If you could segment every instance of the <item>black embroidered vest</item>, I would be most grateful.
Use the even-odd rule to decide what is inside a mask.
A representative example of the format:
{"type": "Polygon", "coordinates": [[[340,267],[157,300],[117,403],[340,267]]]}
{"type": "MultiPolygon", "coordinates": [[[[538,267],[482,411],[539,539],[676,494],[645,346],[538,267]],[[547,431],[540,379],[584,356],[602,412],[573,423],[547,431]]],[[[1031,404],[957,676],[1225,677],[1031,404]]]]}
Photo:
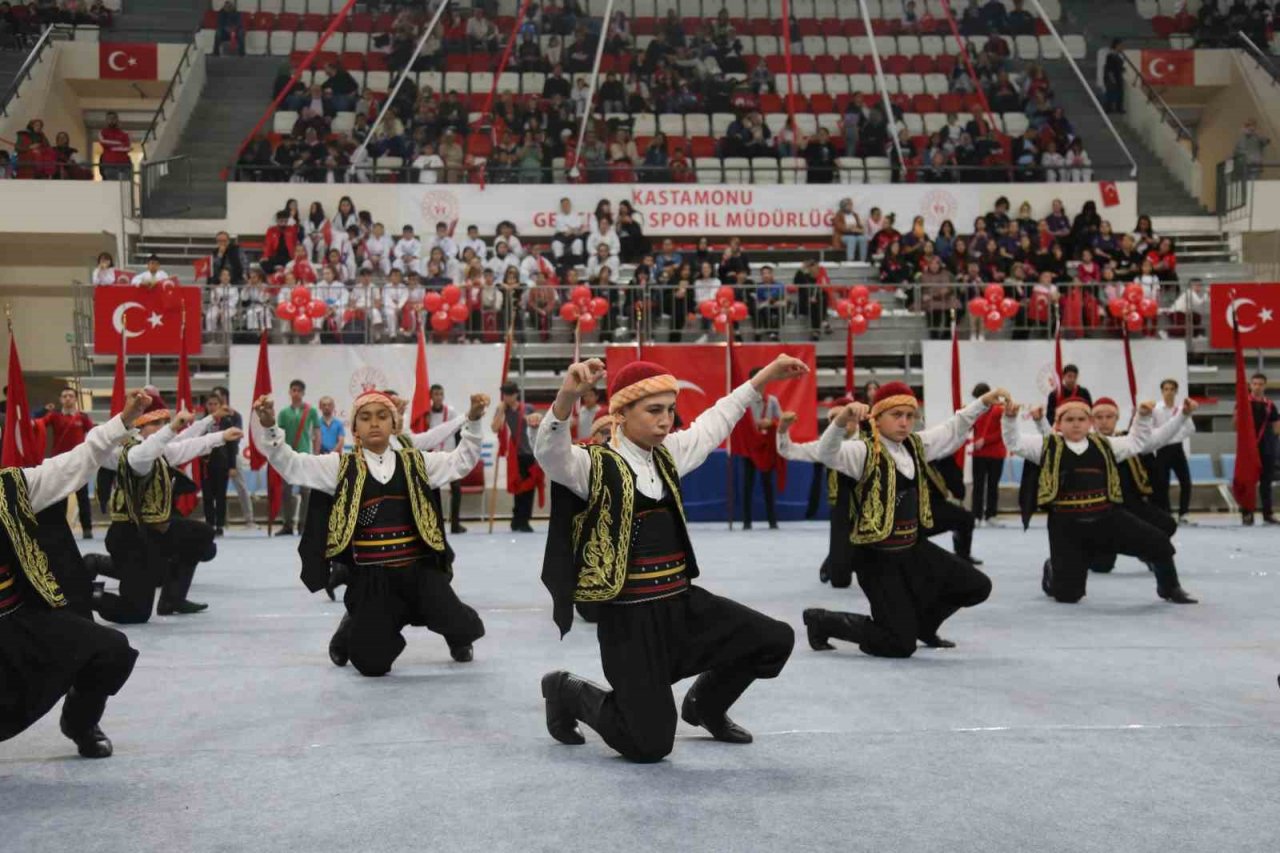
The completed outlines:
{"type": "Polygon", "coordinates": [[[1067,513],[1095,512],[1123,502],[1119,471],[1110,443],[1098,434],[1089,433],[1088,447],[1082,455],[1067,450],[1065,439],[1056,434],[1045,436],[1038,481],[1037,504],[1040,508],[1051,508],[1055,511],[1067,513]]]}
{"type": "Polygon", "coordinates": [[[876,545],[895,535],[895,518],[900,510],[905,518],[910,517],[915,526],[933,527],[933,522],[927,488],[920,488],[918,483],[929,474],[922,443],[917,435],[913,434],[902,445],[911,453],[916,471],[915,481],[901,477],[891,458],[879,441],[868,441],[868,453],[862,476],[854,489],[854,499],[851,504],[850,543],[857,545],[876,545]],[[898,499],[899,483],[911,483],[912,506],[908,508],[898,499]]]}
{"type": "Polygon", "coordinates": [[[148,473],[139,476],[128,464],[127,456],[131,449],[141,443],[136,439],[130,439],[120,452],[113,489],[110,498],[110,517],[113,522],[130,522],[141,525],[164,525],[169,521],[173,510],[174,476],[170,467],[163,457],[157,459],[148,473]]]}
{"type": "Polygon", "coordinates": [[[403,447],[393,450],[396,454],[397,472],[384,487],[369,478],[368,467],[360,451],[343,454],[339,463],[338,482],[329,513],[325,552],[326,558],[335,559],[348,555],[360,521],[362,505],[369,496],[384,498],[393,494],[392,484],[403,490],[397,496],[407,500],[408,516],[412,523],[412,531],[429,551],[446,556],[445,563],[451,565],[452,560],[441,523],[439,508],[434,501],[423,458],[419,451],[403,447]],[[370,485],[380,487],[371,490],[370,485]]]}
{"type": "Polygon", "coordinates": [[[0,535],[7,539],[7,548],[0,549],[0,557],[6,565],[0,572],[0,583],[7,583],[0,591],[0,602],[10,599],[8,613],[27,603],[26,588],[34,591],[48,608],[66,607],[66,599],[50,568],[48,557],[38,541],[38,522],[29,501],[26,480],[19,467],[0,469],[0,535]]]}

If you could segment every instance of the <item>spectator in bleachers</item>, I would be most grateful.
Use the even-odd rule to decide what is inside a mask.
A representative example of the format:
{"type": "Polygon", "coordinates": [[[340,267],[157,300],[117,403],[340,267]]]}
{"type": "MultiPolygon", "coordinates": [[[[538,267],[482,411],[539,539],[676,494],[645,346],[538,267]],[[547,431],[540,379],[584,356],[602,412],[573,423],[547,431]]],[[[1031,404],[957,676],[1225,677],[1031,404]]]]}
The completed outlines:
{"type": "Polygon", "coordinates": [[[594,283],[599,277],[602,269],[609,267],[611,280],[617,280],[619,271],[619,263],[617,255],[611,251],[610,245],[605,242],[597,242],[586,266],[586,273],[588,280],[594,283]]]}
{"type": "MultiPolygon", "coordinates": [[[[1124,92],[1125,62],[1122,52],[1122,40],[1117,38],[1112,41],[1110,49],[1103,61],[1102,71],[1103,85],[1103,106],[1105,111],[1109,113],[1124,113],[1124,92]]],[[[1207,3],[1205,8],[1213,5],[1207,3]]]]}
{"type": "Polygon", "coordinates": [[[1201,279],[1192,279],[1188,288],[1182,291],[1170,306],[1170,318],[1173,334],[1179,337],[1192,337],[1201,338],[1205,336],[1208,322],[1209,299],[1201,279]]]}
{"type": "Polygon", "coordinates": [[[758,328],[766,332],[769,340],[775,342],[780,339],[780,334],[786,311],[786,293],[784,285],[775,279],[774,270],[771,265],[766,264],[760,267],[760,279],[755,292],[755,322],[758,328]]]}
{"type": "Polygon", "coordinates": [[[1071,143],[1065,155],[1066,167],[1065,175],[1067,180],[1071,182],[1092,182],[1091,160],[1088,154],[1084,149],[1082,140],[1077,136],[1071,143]]]}
{"type": "Polygon", "coordinates": [[[501,243],[495,247],[494,255],[484,264],[484,269],[492,272],[496,282],[505,280],[507,270],[513,268],[520,272],[520,261],[510,253],[505,243],[501,243]]]}
{"type": "Polygon", "coordinates": [[[982,11],[978,6],[976,0],[967,0],[965,8],[961,12],[958,20],[961,34],[968,37],[981,35],[988,31],[989,27],[984,19],[982,11]]]}
{"type": "Polygon", "coordinates": [[[1146,252],[1146,261],[1152,265],[1152,270],[1161,282],[1172,283],[1178,281],[1176,255],[1173,242],[1169,237],[1159,238],[1157,244],[1146,252]]]}
{"type": "Polygon", "coordinates": [[[500,44],[496,27],[481,7],[475,7],[471,18],[467,21],[465,30],[470,50],[477,52],[496,52],[500,44]]]}
{"type": "Polygon", "coordinates": [[[325,67],[326,78],[323,84],[322,95],[327,98],[327,102],[335,112],[345,112],[354,110],[360,90],[359,84],[351,74],[345,69],[340,67],[337,62],[330,62],[325,67]]]}
{"type": "Polygon", "coordinates": [[[949,263],[953,253],[956,236],[955,225],[949,219],[942,222],[937,233],[933,239],[935,254],[942,260],[944,264],[949,263]]]}
{"type": "Polygon", "coordinates": [[[502,220],[497,227],[493,247],[495,252],[499,243],[506,243],[512,255],[518,258],[524,257],[525,252],[514,223],[508,220],[502,220]]]}
{"type": "Polygon", "coordinates": [[[167,272],[161,269],[159,256],[154,253],[148,256],[146,269],[133,277],[131,282],[133,286],[153,287],[170,278],[167,272]]]}
{"type": "Polygon", "coordinates": [[[217,14],[215,28],[214,55],[222,55],[223,47],[229,44],[233,45],[236,53],[241,56],[245,56],[245,29],[242,14],[237,10],[236,5],[232,0],[227,0],[217,14]]]}
{"type": "Polygon", "coordinates": [[[91,286],[114,285],[117,279],[116,272],[114,268],[114,260],[111,254],[107,252],[100,252],[97,257],[94,269],[91,275],[91,286]]]}
{"type": "Polygon", "coordinates": [[[844,198],[839,203],[839,207],[833,219],[833,230],[835,245],[845,250],[845,260],[849,262],[859,262],[868,260],[868,238],[860,218],[854,210],[852,198],[844,198]]]}
{"type": "Polygon", "coordinates": [[[1150,216],[1146,214],[1140,214],[1131,233],[1133,239],[1135,251],[1142,255],[1156,246],[1157,237],[1154,232],[1153,224],[1150,216]]]}
{"type": "Polygon", "coordinates": [[[99,130],[98,139],[102,149],[99,163],[99,167],[103,180],[127,180],[132,178],[132,161],[130,155],[132,143],[128,133],[120,128],[118,114],[112,110],[106,113],[106,126],[99,130]]]}
{"type": "Polygon", "coordinates": [[[219,282],[223,271],[227,271],[230,276],[229,283],[239,285],[244,283],[246,265],[243,253],[238,245],[226,231],[219,231],[215,238],[216,247],[210,258],[210,271],[205,283],[212,285],[219,282]]]}
{"type": "MultiPolygon", "coordinates": [[[[693,282],[692,289],[693,302],[687,305],[687,312],[697,311],[700,304],[706,301],[714,299],[718,290],[723,284],[723,276],[717,277],[713,265],[709,262],[704,262],[699,268],[698,277],[693,282]]],[[[682,296],[680,283],[681,279],[677,279],[676,300],[677,311],[673,311],[673,318],[680,319],[686,315],[682,312],[678,313],[679,307],[683,304],[687,304],[687,290],[682,296]]],[[[707,332],[711,323],[701,315],[703,332],[697,342],[702,343],[707,340],[707,332]]]]}
{"type": "Polygon", "coordinates": [[[344,239],[340,244],[330,249],[324,260],[325,266],[332,268],[338,280],[344,283],[354,281],[356,270],[354,255],[349,241],[344,234],[344,239]]]}
{"type": "Polygon", "coordinates": [[[650,141],[645,150],[639,177],[641,182],[665,183],[670,180],[669,159],[666,136],[658,132],[650,141]]]}
{"type": "Polygon", "coordinates": [[[447,127],[443,132],[438,151],[439,156],[444,162],[444,183],[462,183],[464,176],[465,153],[456,133],[452,127],[447,127]]]}
{"type": "Polygon", "coordinates": [[[1237,141],[1234,151],[1234,156],[1244,161],[1250,177],[1256,178],[1261,174],[1264,158],[1264,151],[1272,140],[1259,134],[1257,120],[1249,117],[1244,123],[1242,132],[1237,141]]]}
{"type": "Polygon", "coordinates": [[[231,331],[235,324],[236,313],[240,298],[239,289],[233,284],[231,270],[223,266],[216,281],[208,282],[211,286],[208,292],[208,302],[205,307],[204,320],[204,328],[206,332],[231,331]]]}
{"type": "Polygon", "coordinates": [[[807,184],[827,184],[835,182],[835,161],[838,155],[835,147],[830,140],[829,131],[824,127],[819,127],[815,136],[808,139],[802,150],[801,156],[805,159],[807,170],[807,184]]]}
{"type": "Polygon", "coordinates": [[[295,247],[294,257],[284,268],[285,275],[300,284],[315,284],[319,279],[319,275],[314,265],[310,259],[305,245],[300,244],[295,247]]]}
{"type": "Polygon", "coordinates": [[[961,305],[955,286],[953,274],[945,267],[941,258],[934,255],[916,277],[921,285],[921,307],[926,315],[926,323],[931,339],[945,339],[949,337],[950,311],[959,309],[961,305]]]}
{"type": "Polygon", "coordinates": [[[276,224],[267,229],[264,241],[264,248],[260,263],[265,273],[270,274],[288,264],[294,256],[297,247],[302,239],[299,226],[292,222],[288,209],[283,209],[276,214],[276,224]]]}

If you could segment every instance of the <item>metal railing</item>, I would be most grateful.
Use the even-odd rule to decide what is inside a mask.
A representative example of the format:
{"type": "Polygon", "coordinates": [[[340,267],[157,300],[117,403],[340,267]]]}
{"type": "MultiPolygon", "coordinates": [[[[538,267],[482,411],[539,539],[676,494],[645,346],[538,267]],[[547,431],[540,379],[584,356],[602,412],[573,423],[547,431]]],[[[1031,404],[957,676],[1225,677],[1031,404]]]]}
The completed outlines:
{"type": "Polygon", "coordinates": [[[140,144],[144,160],[149,156],[148,145],[155,141],[161,123],[167,119],[167,110],[176,100],[176,89],[183,80],[184,71],[188,70],[199,53],[195,39],[197,31],[192,33],[191,38],[178,62],[174,73],[164,94],[161,98],[151,122],[140,144]]]}
{"type": "Polygon", "coordinates": [[[1264,51],[1247,35],[1243,32],[1235,32],[1235,42],[1245,50],[1271,78],[1273,85],[1280,85],[1280,68],[1269,53],[1264,51]]]}
{"type": "Polygon", "coordinates": [[[140,213],[142,218],[150,218],[176,215],[188,208],[184,206],[163,208],[159,205],[157,192],[164,182],[177,182],[189,189],[191,185],[191,161],[187,155],[179,155],[152,161],[144,161],[138,169],[139,183],[138,207],[135,217],[140,213]]]}
{"type": "Polygon", "coordinates": [[[48,25],[43,30],[16,74],[12,82],[0,100],[0,117],[7,116],[10,102],[14,99],[23,83],[30,78],[37,63],[41,61],[44,53],[52,43],[56,25],[48,25]]]}
{"type": "Polygon", "coordinates": [[[1186,139],[1191,143],[1192,159],[1198,159],[1198,142],[1193,134],[1180,119],[1155,88],[1147,80],[1140,69],[1129,57],[1127,52],[1121,50],[1120,55],[1131,70],[1140,84],[1143,92],[1151,103],[1155,104],[1161,114],[1162,120],[1176,132],[1179,140],[1186,139]]]}

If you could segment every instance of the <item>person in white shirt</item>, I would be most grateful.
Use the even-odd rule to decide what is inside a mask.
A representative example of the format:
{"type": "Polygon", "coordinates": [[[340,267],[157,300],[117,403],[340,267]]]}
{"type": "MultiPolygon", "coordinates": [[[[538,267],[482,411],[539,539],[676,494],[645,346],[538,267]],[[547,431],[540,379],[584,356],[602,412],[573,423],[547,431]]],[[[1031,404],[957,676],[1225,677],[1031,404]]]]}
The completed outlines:
{"type": "Polygon", "coordinates": [[[266,288],[265,280],[261,268],[255,264],[248,272],[248,284],[240,289],[239,309],[243,318],[245,331],[260,332],[271,327],[271,297],[266,288]]]}
{"type": "MultiPolygon", "coordinates": [[[[1189,417],[1186,421],[1188,428],[1163,445],[1156,449],[1154,469],[1152,473],[1152,503],[1166,513],[1172,512],[1169,492],[1170,474],[1176,475],[1179,485],[1179,505],[1176,522],[1180,525],[1188,523],[1193,484],[1183,443],[1196,428],[1189,417]]],[[[1166,378],[1160,384],[1161,398],[1153,411],[1153,426],[1157,431],[1176,416],[1186,404],[1186,398],[1181,404],[1177,402],[1179,383],[1174,378],[1166,378]]]]}
{"type": "MultiPolygon", "coordinates": [[[[1175,550],[1167,534],[1130,512],[1124,505],[1119,465],[1147,451],[1152,434],[1150,402],[1139,403],[1136,420],[1124,437],[1105,436],[1092,430],[1094,420],[1090,405],[1080,398],[1066,398],[1055,409],[1055,432],[1044,436],[1023,434],[1018,423],[1019,406],[1004,393],[1003,440],[1010,454],[1023,457],[1031,465],[1024,465],[1023,479],[1035,478],[1035,483],[1022,490],[1024,527],[1035,509],[1047,510],[1050,557],[1043,566],[1041,586],[1043,593],[1062,603],[1077,603],[1085,594],[1090,564],[1101,555],[1112,553],[1132,555],[1149,564],[1156,578],[1158,596],[1177,604],[1196,603],[1180,586],[1173,558],[1175,550]]],[[[1183,425],[1174,419],[1165,428],[1181,429],[1183,425]]]]}
{"type": "Polygon", "coordinates": [[[850,532],[850,559],[856,568],[858,581],[870,604],[871,616],[812,608],[803,612],[810,648],[831,651],[831,638],[858,644],[864,654],[905,659],[915,654],[919,640],[931,648],[952,648],[954,643],[939,636],[940,625],[958,610],[982,604],[991,592],[991,580],[975,566],[927,540],[927,531],[933,524],[926,466],[960,449],[975,421],[1004,392],[989,392],[937,426],[915,432],[919,403],[910,387],[901,382],[887,382],[877,390],[871,407],[855,402],[834,411],[818,446],[818,459],[825,466],[856,481],[854,495],[860,510],[850,532]],[[848,438],[849,428],[870,419],[873,438],[848,438]]]}
{"type": "Polygon", "coordinates": [[[555,277],[555,268],[542,256],[541,252],[537,251],[537,247],[533,247],[520,262],[520,277],[523,284],[530,285],[540,273],[544,275],[550,283],[555,277]]]}
{"type": "Polygon", "coordinates": [[[507,244],[510,253],[517,258],[522,258],[524,255],[524,249],[520,240],[516,233],[514,224],[509,221],[505,220],[498,224],[497,230],[497,234],[494,241],[494,248],[496,252],[496,247],[499,242],[507,244]]]}
{"type": "Polygon", "coordinates": [[[385,333],[390,337],[401,336],[407,333],[402,320],[404,309],[409,300],[410,292],[399,269],[393,269],[389,275],[388,280],[382,290],[382,306],[385,333]]]}
{"type": "Polygon", "coordinates": [[[1208,323],[1209,298],[1201,278],[1192,278],[1189,284],[1175,299],[1170,308],[1170,320],[1175,333],[1183,337],[1203,337],[1208,323]]]}
{"type": "Polygon", "coordinates": [[[449,234],[449,225],[444,222],[438,222],[435,227],[435,237],[427,244],[428,256],[432,249],[439,248],[447,259],[456,260],[459,256],[460,250],[458,245],[449,234]]]}
{"type": "Polygon", "coordinates": [[[108,698],[118,693],[130,676],[138,654],[121,632],[99,624],[74,611],[56,577],[49,570],[49,560],[56,558],[30,533],[39,527],[38,513],[62,503],[92,479],[101,466],[110,466],[128,432],[151,400],[143,390],[131,393],[120,415],[89,431],[81,445],[33,466],[0,470],[0,503],[11,522],[0,530],[0,538],[11,540],[3,547],[11,555],[9,564],[0,570],[0,616],[4,623],[5,660],[4,704],[0,704],[0,739],[12,738],[40,720],[65,694],[60,721],[61,733],[76,744],[82,758],[106,758],[113,754],[113,745],[99,726],[108,698]]]}
{"type": "Polygon", "coordinates": [[[360,262],[361,269],[370,269],[383,278],[390,273],[393,243],[386,234],[384,224],[375,222],[372,233],[363,241],[363,256],[360,262]]]}
{"type": "Polygon", "coordinates": [[[588,280],[594,282],[598,279],[603,268],[608,268],[611,281],[617,281],[619,269],[619,263],[616,255],[610,254],[609,247],[606,243],[598,243],[595,252],[587,263],[586,272],[588,280]]]}
{"type": "Polygon", "coordinates": [[[521,263],[509,252],[506,243],[496,245],[493,257],[483,265],[484,270],[492,271],[495,281],[503,281],[505,277],[507,268],[513,267],[520,271],[521,263]]]}
{"type": "Polygon", "coordinates": [[[385,316],[382,309],[383,301],[381,288],[373,282],[371,271],[366,269],[360,271],[350,293],[350,306],[370,331],[372,340],[377,343],[383,339],[385,331],[385,316]]]}
{"type": "Polygon", "coordinates": [[[402,230],[402,235],[393,248],[393,268],[397,269],[406,274],[411,271],[422,272],[419,263],[422,256],[422,246],[420,241],[416,239],[412,226],[406,224],[402,230]]]}
{"type": "MultiPolygon", "coordinates": [[[[439,452],[447,452],[458,445],[457,431],[467,423],[463,413],[456,410],[445,402],[445,390],[441,384],[432,384],[429,390],[430,398],[430,407],[427,420],[428,434],[442,436],[438,443],[430,444],[427,449],[439,452]]],[[[450,534],[455,535],[466,533],[466,529],[460,522],[460,513],[463,494],[460,480],[454,480],[450,485],[450,507],[449,512],[450,534]]]]}
{"type": "Polygon", "coordinates": [[[558,266],[573,265],[579,263],[584,253],[584,243],[583,238],[586,231],[582,215],[572,210],[572,202],[567,196],[560,200],[559,210],[554,214],[552,224],[554,232],[552,243],[552,252],[558,266]]]}
{"type": "Polygon", "coordinates": [[[620,254],[620,241],[613,229],[613,223],[611,217],[601,216],[597,223],[597,227],[587,239],[586,250],[589,256],[593,256],[597,254],[598,247],[603,244],[607,246],[610,255],[616,256],[620,254]]]}
{"type": "Polygon", "coordinates": [[[596,419],[605,413],[599,401],[599,391],[594,385],[583,390],[581,394],[574,427],[574,438],[579,441],[583,441],[590,437],[592,433],[591,428],[596,419]]]}
{"type": "Polygon", "coordinates": [[[688,724],[706,728],[717,741],[751,743],[751,733],[728,718],[726,711],[756,679],[777,677],[790,655],[795,637],[790,626],[694,585],[699,571],[683,516],[680,478],[701,465],[770,382],[794,379],[808,372],[803,362],[783,354],[753,378],[707,409],[685,430],[672,433],[679,382],[660,365],[637,360],[613,375],[608,400],[616,431],[611,445],[575,446],[569,422],[575,402],[604,376],[604,364],[595,359],[570,366],[552,408],[538,428],[533,454],[553,485],[552,518],[542,578],[553,599],[553,618],[563,635],[573,625],[573,603],[599,603],[597,632],[604,672],[612,692],[567,671],[550,672],[541,679],[548,732],[563,744],[584,744],[579,720],[598,732],[609,746],[633,762],[657,762],[673,748],[677,718],[670,685],[678,679],[698,675],[679,713],[688,724]]]}
{"type": "Polygon", "coordinates": [[[155,254],[151,254],[147,259],[147,269],[133,277],[131,282],[133,286],[153,287],[170,278],[169,274],[160,268],[160,258],[155,254]]]}
{"type": "Polygon", "coordinates": [[[211,332],[232,330],[236,316],[240,289],[231,283],[231,269],[223,268],[220,273],[220,281],[209,290],[208,297],[209,301],[205,309],[205,330],[211,332]]]}
{"type": "Polygon", "coordinates": [[[98,255],[96,263],[91,276],[91,284],[95,286],[108,285],[114,285],[117,281],[117,273],[114,267],[114,261],[110,253],[103,252],[98,255]]]}
{"type": "Polygon", "coordinates": [[[332,662],[343,667],[349,660],[361,675],[375,677],[387,674],[406,644],[401,631],[409,624],[422,625],[444,636],[455,662],[473,661],[473,643],[484,635],[484,626],[476,611],[459,600],[452,588],[453,554],[445,537],[436,490],[470,474],[479,459],[482,434],[479,420],[490,402],[485,394],[473,394],[459,445],[449,452],[425,451],[400,443],[399,401],[378,390],[362,394],[352,403],[351,431],[357,447],[352,453],[304,454],[292,450],[278,425],[270,396],[255,400],[255,443],[286,482],[333,495],[332,520],[322,530],[310,524],[302,534],[303,582],[314,592],[330,584],[330,563],[348,566],[350,583],[344,599],[347,611],[329,648],[332,662]],[[348,521],[337,528],[333,523],[340,518],[348,521]]]}
{"type": "Polygon", "coordinates": [[[461,244],[461,250],[465,251],[468,248],[472,249],[476,257],[482,261],[487,260],[488,254],[488,249],[484,241],[480,239],[478,226],[474,225],[469,225],[467,229],[467,238],[461,244]]]}
{"type": "Polygon", "coordinates": [[[314,298],[324,302],[327,308],[327,313],[324,319],[316,325],[330,331],[341,331],[345,324],[345,316],[349,298],[348,288],[342,281],[337,278],[332,267],[326,265],[322,271],[321,281],[314,290],[314,298]]]}
{"type": "Polygon", "coordinates": [[[1056,182],[1060,180],[1067,180],[1068,175],[1063,168],[1066,164],[1066,160],[1058,150],[1055,140],[1048,140],[1045,150],[1041,156],[1041,166],[1044,170],[1044,181],[1049,182],[1056,182]]]}
{"type": "Polygon", "coordinates": [[[425,144],[422,148],[421,152],[412,162],[411,167],[418,171],[418,184],[435,184],[440,182],[442,172],[445,167],[445,162],[435,150],[431,144],[425,144]]]}

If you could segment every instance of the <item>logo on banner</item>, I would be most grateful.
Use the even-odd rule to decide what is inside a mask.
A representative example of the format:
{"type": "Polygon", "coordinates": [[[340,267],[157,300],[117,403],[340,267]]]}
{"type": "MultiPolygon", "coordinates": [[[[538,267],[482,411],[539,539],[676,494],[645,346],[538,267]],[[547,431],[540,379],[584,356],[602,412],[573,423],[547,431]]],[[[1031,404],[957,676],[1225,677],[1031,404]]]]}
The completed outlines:
{"type": "Polygon", "coordinates": [[[453,222],[459,218],[460,206],[458,198],[452,191],[444,190],[433,190],[424,193],[420,205],[420,209],[425,219],[432,223],[442,221],[448,223],[453,222]]]}
{"type": "Polygon", "coordinates": [[[348,385],[349,396],[353,399],[366,392],[376,390],[384,390],[389,383],[386,373],[376,366],[363,366],[352,373],[348,385]]]}
{"type": "Polygon", "coordinates": [[[933,190],[926,195],[922,201],[920,212],[927,220],[939,222],[954,218],[958,207],[958,201],[954,194],[945,190],[933,190]]]}
{"type": "Polygon", "coordinates": [[[1040,393],[1047,395],[1057,390],[1059,385],[1059,379],[1054,364],[1051,362],[1042,365],[1037,372],[1036,386],[1040,393]]]}
{"type": "Polygon", "coordinates": [[[158,56],[156,43],[113,43],[105,42],[99,44],[99,77],[105,79],[120,79],[153,80],[158,78],[158,56]]]}
{"type": "Polygon", "coordinates": [[[1151,82],[1162,85],[1188,86],[1195,84],[1195,56],[1193,51],[1185,50],[1143,50],[1141,56],[1143,73],[1151,82]]]}

